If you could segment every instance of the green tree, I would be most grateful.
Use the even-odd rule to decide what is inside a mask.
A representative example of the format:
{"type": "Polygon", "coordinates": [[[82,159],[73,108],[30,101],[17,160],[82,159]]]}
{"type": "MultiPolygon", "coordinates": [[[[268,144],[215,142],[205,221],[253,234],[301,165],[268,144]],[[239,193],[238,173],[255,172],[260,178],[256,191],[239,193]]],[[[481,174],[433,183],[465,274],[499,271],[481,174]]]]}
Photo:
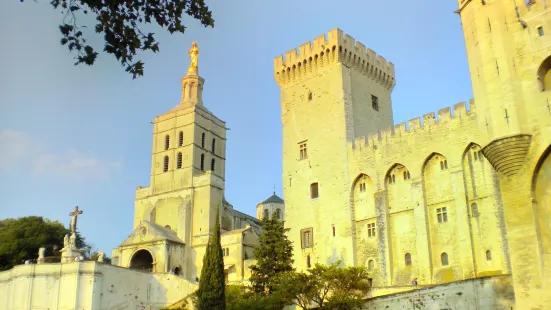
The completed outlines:
{"type": "MultiPolygon", "coordinates": [[[[98,251],[94,251],[89,257],[91,261],[97,261],[98,257],[99,257],[99,253],[98,251]]],[[[107,257],[109,256],[104,255],[104,259],[103,260],[105,264],[111,264],[111,258],[107,257]]]]}
{"type": "Polygon", "coordinates": [[[86,15],[94,17],[96,21],[94,29],[96,33],[103,34],[104,42],[103,51],[108,54],[114,55],[123,67],[135,78],[143,75],[143,62],[134,59],[139,51],[150,51],[155,52],[159,51],[159,44],[155,39],[154,33],[142,31],[144,25],[154,22],[162,28],[166,28],[171,34],[176,32],[184,33],[185,28],[182,22],[182,14],[184,13],[200,22],[202,26],[214,27],[214,20],[210,11],[204,0],[176,0],[172,1],[156,0],[143,1],[139,0],[49,0],[55,10],[61,11],[63,18],[62,23],[59,27],[61,34],[61,44],[66,45],[71,52],[75,53],[75,65],[82,64],[91,65],[95,63],[98,54],[92,46],[87,44],[85,37],[86,26],[81,26],[76,20],[86,15]]]}
{"type": "Polygon", "coordinates": [[[370,287],[367,268],[362,266],[358,267],[339,267],[340,261],[328,266],[317,264],[311,269],[305,273],[290,272],[283,276],[279,284],[280,291],[284,291],[286,295],[292,296],[296,303],[304,309],[311,309],[311,307],[322,309],[340,309],[344,310],[353,309],[360,309],[364,302],[365,296],[370,287]]]}
{"type": "Polygon", "coordinates": [[[289,230],[284,227],[284,222],[277,219],[275,212],[270,219],[264,218],[262,221],[262,227],[263,231],[259,238],[259,244],[254,250],[256,264],[250,267],[252,272],[250,279],[254,293],[263,294],[272,295],[277,289],[277,282],[279,276],[294,270],[292,266],[293,262],[292,255],[293,245],[288,239],[286,234],[289,230]]]}
{"type": "Polygon", "coordinates": [[[38,251],[40,247],[46,247],[46,256],[53,256],[53,247],[56,246],[60,250],[63,246],[63,239],[68,230],[60,223],[56,221],[51,221],[38,216],[29,216],[15,219],[11,218],[5,219],[0,221],[0,270],[7,270],[27,259],[36,259],[38,256],[38,251]]]}
{"type": "Polygon", "coordinates": [[[220,232],[219,209],[217,211],[213,236],[209,237],[209,241],[207,247],[206,252],[203,258],[203,264],[199,284],[199,288],[197,292],[197,310],[225,310],[225,280],[223,256],[222,252],[220,232]]]}

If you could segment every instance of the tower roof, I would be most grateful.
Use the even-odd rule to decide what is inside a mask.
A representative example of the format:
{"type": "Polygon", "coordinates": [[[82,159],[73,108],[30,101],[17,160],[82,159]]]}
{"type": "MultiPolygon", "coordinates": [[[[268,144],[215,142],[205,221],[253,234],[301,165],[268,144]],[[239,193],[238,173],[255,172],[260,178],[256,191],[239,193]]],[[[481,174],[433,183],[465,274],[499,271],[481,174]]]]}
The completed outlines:
{"type": "Polygon", "coordinates": [[[284,200],[275,194],[275,191],[274,194],[259,204],[266,204],[270,203],[283,204],[284,202],[284,200]]]}

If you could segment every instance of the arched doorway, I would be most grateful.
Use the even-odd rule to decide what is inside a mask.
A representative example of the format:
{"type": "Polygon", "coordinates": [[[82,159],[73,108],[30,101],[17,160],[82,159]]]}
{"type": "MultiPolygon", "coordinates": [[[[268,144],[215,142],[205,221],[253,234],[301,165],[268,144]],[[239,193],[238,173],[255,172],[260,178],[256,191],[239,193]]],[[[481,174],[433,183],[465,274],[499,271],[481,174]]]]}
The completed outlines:
{"type": "Polygon", "coordinates": [[[551,274],[551,264],[549,263],[551,260],[551,145],[549,147],[540,159],[536,168],[533,178],[533,195],[536,205],[537,214],[536,215],[536,220],[538,221],[540,245],[543,253],[543,261],[544,273],[548,275],[551,274]]]}
{"type": "Polygon", "coordinates": [[[153,271],[153,258],[150,252],[147,250],[142,249],[135,252],[131,260],[130,264],[130,268],[144,271],[151,272],[153,271]]]}

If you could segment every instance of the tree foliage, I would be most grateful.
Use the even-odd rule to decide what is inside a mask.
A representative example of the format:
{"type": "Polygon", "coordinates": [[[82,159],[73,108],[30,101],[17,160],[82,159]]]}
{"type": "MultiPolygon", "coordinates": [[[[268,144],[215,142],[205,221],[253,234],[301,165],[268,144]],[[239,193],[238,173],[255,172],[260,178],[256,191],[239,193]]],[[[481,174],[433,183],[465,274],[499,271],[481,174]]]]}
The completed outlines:
{"type": "Polygon", "coordinates": [[[199,288],[197,292],[197,310],[225,310],[225,280],[223,256],[222,252],[220,232],[219,209],[217,211],[213,236],[209,238],[209,240],[205,254],[203,258],[203,264],[199,284],[199,288]]]}
{"type": "Polygon", "coordinates": [[[87,26],[82,26],[77,22],[78,16],[89,15],[94,16],[96,21],[94,32],[103,34],[104,40],[103,52],[114,55],[123,67],[135,78],[143,75],[143,62],[135,59],[139,51],[146,51],[159,52],[159,44],[156,40],[153,32],[144,33],[140,28],[155,21],[162,28],[166,28],[171,34],[176,32],[184,33],[185,28],[182,22],[182,16],[184,12],[189,16],[197,20],[204,26],[214,27],[214,20],[211,12],[203,0],[175,0],[169,1],[155,0],[51,0],[51,4],[56,10],[60,10],[64,17],[59,29],[61,33],[61,44],[66,45],[71,52],[76,53],[75,60],[75,65],[82,64],[91,65],[95,63],[98,53],[91,45],[87,44],[83,30],[87,26]]]}
{"type": "Polygon", "coordinates": [[[53,256],[53,247],[56,246],[60,250],[63,246],[63,238],[69,231],[60,223],[56,221],[51,221],[38,216],[30,216],[16,219],[9,218],[0,221],[0,270],[7,270],[27,259],[36,259],[38,256],[38,251],[40,247],[46,247],[46,256],[53,256]]]}
{"type": "Polygon", "coordinates": [[[328,266],[317,264],[306,273],[302,272],[290,272],[281,277],[279,284],[280,291],[284,294],[292,296],[297,304],[304,309],[312,309],[312,307],[322,309],[360,309],[364,302],[364,298],[370,287],[367,268],[362,266],[345,268],[339,267],[340,261],[328,266]]]}
{"type": "Polygon", "coordinates": [[[263,233],[259,236],[259,244],[254,250],[256,264],[251,267],[252,274],[250,280],[252,284],[253,291],[259,294],[265,294],[269,295],[273,293],[277,290],[277,286],[278,276],[294,270],[293,265],[292,252],[293,249],[291,241],[289,241],[286,235],[289,229],[284,228],[284,222],[277,219],[275,212],[270,219],[264,218],[262,222],[263,233]]]}

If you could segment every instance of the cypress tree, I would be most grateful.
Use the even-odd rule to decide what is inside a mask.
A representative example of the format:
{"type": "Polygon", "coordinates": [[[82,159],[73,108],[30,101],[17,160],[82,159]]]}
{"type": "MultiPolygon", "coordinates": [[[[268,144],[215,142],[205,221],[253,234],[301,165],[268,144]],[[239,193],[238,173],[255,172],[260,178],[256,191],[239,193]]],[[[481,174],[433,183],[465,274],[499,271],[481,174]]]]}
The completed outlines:
{"type": "Polygon", "coordinates": [[[225,310],[225,281],[223,255],[222,252],[220,232],[219,209],[217,211],[213,236],[209,237],[209,241],[207,247],[203,260],[202,270],[197,293],[197,310],[225,310]]]}
{"type": "Polygon", "coordinates": [[[284,228],[284,222],[277,219],[275,212],[271,218],[263,218],[262,223],[263,232],[259,237],[259,245],[254,249],[254,253],[257,264],[250,267],[252,272],[250,280],[252,284],[254,292],[260,294],[266,294],[270,295],[275,292],[277,284],[277,277],[283,273],[293,271],[292,244],[288,239],[286,235],[289,229],[284,228]]]}

